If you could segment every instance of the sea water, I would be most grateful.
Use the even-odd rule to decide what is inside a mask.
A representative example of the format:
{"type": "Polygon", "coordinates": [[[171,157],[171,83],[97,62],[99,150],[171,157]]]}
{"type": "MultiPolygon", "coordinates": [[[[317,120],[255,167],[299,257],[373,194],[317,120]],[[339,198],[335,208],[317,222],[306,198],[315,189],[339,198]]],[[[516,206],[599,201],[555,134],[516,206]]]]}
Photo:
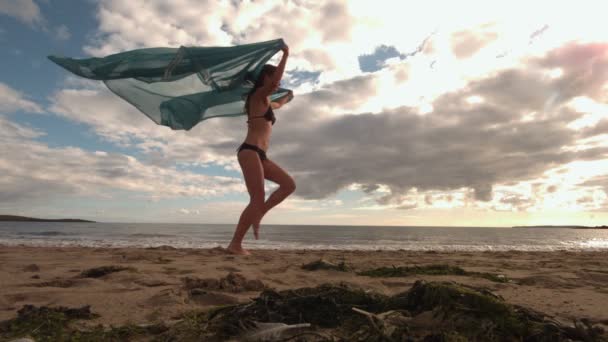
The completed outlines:
{"type": "MultiPolygon", "coordinates": [[[[377,226],[276,225],[262,224],[259,241],[254,239],[252,227],[248,231],[243,243],[244,248],[285,249],[402,250],[471,251],[494,251],[511,250],[534,251],[573,250],[608,250],[608,229],[534,228],[461,227],[377,226]]],[[[235,224],[178,224],[156,223],[87,223],[43,222],[0,222],[0,245],[61,246],[121,247],[129,246],[152,247],[167,245],[179,248],[201,248],[226,247],[234,234],[235,224]]]]}

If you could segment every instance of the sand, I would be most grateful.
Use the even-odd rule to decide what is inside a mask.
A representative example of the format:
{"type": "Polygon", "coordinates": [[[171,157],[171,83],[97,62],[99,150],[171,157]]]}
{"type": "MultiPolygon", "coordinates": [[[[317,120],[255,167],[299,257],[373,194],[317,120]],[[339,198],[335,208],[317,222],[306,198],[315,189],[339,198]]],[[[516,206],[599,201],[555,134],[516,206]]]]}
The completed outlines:
{"type": "Polygon", "coordinates": [[[587,318],[594,322],[608,323],[608,252],[522,252],[518,251],[496,252],[345,251],[329,250],[251,250],[252,256],[233,256],[220,249],[120,248],[0,246],[0,321],[16,317],[18,311],[24,304],[77,307],[90,304],[92,312],[99,314],[99,318],[82,322],[83,326],[151,323],[161,321],[170,322],[181,313],[196,309],[210,308],[220,304],[245,303],[258,296],[263,286],[280,290],[314,286],[324,283],[337,283],[341,281],[388,295],[392,295],[409,289],[416,280],[452,280],[460,283],[486,287],[509,302],[531,308],[552,316],[559,321],[569,322],[573,319],[587,318]],[[384,266],[404,266],[442,264],[461,267],[467,271],[488,272],[507,276],[511,282],[501,283],[478,277],[447,275],[413,275],[405,277],[375,278],[332,270],[306,271],[300,266],[321,259],[335,263],[344,262],[358,271],[384,266]],[[82,271],[101,266],[119,266],[131,268],[94,278],[80,276],[82,271]],[[187,277],[199,281],[203,279],[213,287],[194,296],[189,293],[183,280],[187,277]],[[242,282],[243,288],[222,287],[221,279],[229,276],[242,282]]]}

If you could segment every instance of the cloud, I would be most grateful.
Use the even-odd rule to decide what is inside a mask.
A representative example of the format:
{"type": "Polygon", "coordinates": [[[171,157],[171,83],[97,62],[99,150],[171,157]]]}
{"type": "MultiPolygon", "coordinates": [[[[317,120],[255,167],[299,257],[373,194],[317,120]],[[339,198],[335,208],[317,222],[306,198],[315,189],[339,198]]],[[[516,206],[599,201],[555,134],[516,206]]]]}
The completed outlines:
{"type": "Polygon", "coordinates": [[[66,40],[70,39],[71,35],[67,26],[62,24],[55,29],[55,38],[58,40],[66,40]]]}
{"type": "Polygon", "coordinates": [[[241,180],[236,178],[220,176],[210,176],[179,170],[174,167],[162,167],[144,163],[131,156],[118,153],[92,152],[73,147],[51,148],[36,140],[43,132],[12,123],[6,118],[0,115],[0,172],[3,176],[0,182],[0,202],[17,205],[34,201],[41,204],[50,199],[67,196],[111,197],[112,191],[121,190],[143,194],[142,197],[155,200],[169,198],[192,197],[213,197],[236,192],[247,192],[241,180]]]}
{"type": "Polygon", "coordinates": [[[22,0],[18,1],[12,0],[0,0],[0,14],[4,14],[15,18],[32,27],[42,25],[46,22],[41,13],[40,9],[36,3],[32,0],[22,0]]]}
{"type": "Polygon", "coordinates": [[[454,54],[459,58],[469,58],[483,47],[498,38],[498,34],[490,30],[491,25],[485,25],[477,29],[460,31],[452,33],[452,49],[454,54]]]}
{"type": "MultiPolygon", "coordinates": [[[[219,176],[208,176],[177,169],[173,163],[160,163],[161,165],[139,160],[129,155],[99,151],[87,151],[74,147],[52,148],[36,139],[47,134],[43,131],[10,121],[6,115],[20,110],[35,113],[44,113],[43,109],[37,104],[27,99],[26,95],[0,82],[0,172],[3,176],[0,180],[0,203],[17,207],[25,203],[29,205],[38,204],[43,205],[51,199],[67,196],[88,196],[101,198],[111,196],[112,191],[120,190],[140,194],[143,198],[154,199],[189,197],[213,197],[231,193],[246,193],[245,184],[238,178],[219,176]]],[[[94,89],[71,90],[67,89],[59,94],[53,109],[82,122],[80,114],[89,112],[91,108],[103,108],[96,117],[91,115],[86,122],[95,126],[109,138],[128,143],[133,133],[135,140],[139,139],[142,149],[154,147],[154,142],[143,141],[151,135],[145,129],[146,117],[137,113],[132,118],[130,124],[138,128],[131,130],[114,126],[128,123],[128,117],[107,126],[103,116],[128,111],[120,107],[120,102],[108,94],[99,96],[94,89]],[[116,136],[103,129],[116,128],[116,136]],[[62,107],[61,100],[66,100],[68,107],[62,107]],[[100,102],[95,107],[90,107],[96,100],[100,102]],[[75,101],[81,97],[81,102],[75,101]]],[[[164,137],[159,131],[158,138],[164,137]]],[[[93,83],[81,82],[89,86],[93,83]]],[[[169,148],[179,148],[178,144],[169,148]]],[[[159,127],[150,122],[154,128],[159,127]]]]}
{"type": "MultiPolygon", "coordinates": [[[[278,111],[268,155],[297,178],[298,190],[293,195],[309,201],[324,199],[353,184],[360,184],[363,192],[372,196],[385,189],[375,200],[381,204],[416,210],[425,204],[493,202],[496,207],[526,210],[537,201],[533,195],[503,190],[500,184],[515,184],[540,177],[548,169],[574,161],[605,158],[606,147],[578,149],[580,140],[606,130],[599,125],[579,130],[566,126],[584,114],[567,106],[578,95],[598,100],[605,99],[606,61],[604,45],[571,43],[552,50],[542,57],[534,54],[509,65],[503,58],[500,65],[485,62],[482,49],[503,37],[492,25],[478,25],[473,28],[450,32],[451,26],[430,41],[428,34],[435,24],[429,23],[417,30],[395,30],[403,24],[401,13],[390,18],[393,26],[374,29],[374,18],[363,17],[367,8],[359,9],[357,19],[349,3],[292,1],[278,5],[270,1],[242,2],[152,2],[107,0],[99,2],[100,32],[84,51],[96,57],[143,46],[212,45],[229,45],[283,37],[292,49],[287,75],[295,83],[307,84],[307,92],[299,92],[291,103],[278,111]],[[401,59],[371,75],[355,75],[360,72],[357,56],[372,50],[384,41],[386,56],[376,52],[376,61],[393,57],[401,59]],[[410,101],[411,93],[386,87],[386,79],[393,79],[411,86],[414,94],[418,85],[430,108],[426,114],[421,113],[421,104],[410,101]],[[432,60],[439,60],[437,73],[447,66],[453,78],[427,78],[424,84],[416,82],[432,60]],[[404,58],[404,52],[417,45],[416,58],[404,58]],[[547,76],[554,68],[563,70],[559,77],[547,76]],[[409,196],[410,189],[418,189],[421,198],[409,196]],[[372,112],[367,105],[374,101],[381,103],[372,112]],[[360,39],[372,31],[375,39],[360,39]],[[432,90],[425,90],[426,83],[432,85],[432,90]],[[345,43],[349,44],[347,48],[336,48],[345,43]]],[[[207,121],[189,132],[176,132],[157,125],[105,89],[74,89],[62,89],[53,96],[53,111],[59,115],[90,125],[101,136],[123,146],[135,147],[144,153],[141,162],[158,167],[168,167],[174,163],[217,164],[239,172],[234,150],[246,135],[245,117],[207,121]]],[[[545,31],[527,30],[523,44],[545,31]]],[[[369,6],[363,1],[356,6],[369,6]]]]}
{"type": "Polygon", "coordinates": [[[190,45],[203,46],[226,46],[243,44],[281,38],[290,46],[290,56],[289,69],[307,70],[314,72],[339,68],[341,73],[355,68],[343,63],[343,56],[332,47],[352,41],[352,30],[357,20],[350,14],[347,1],[316,2],[312,1],[293,1],[277,3],[276,1],[228,2],[186,0],[177,2],[135,0],[126,2],[117,0],[103,0],[98,2],[96,17],[100,24],[97,33],[83,49],[86,54],[97,57],[105,56],[122,51],[145,47],[190,45]]]}
{"type": "MultiPolygon", "coordinates": [[[[48,21],[44,16],[38,5],[32,0],[0,0],[0,14],[8,15],[24,23],[34,30],[41,30],[55,39],[60,40],[68,40],[71,36],[71,35],[67,26],[63,24],[53,28],[49,27],[48,21]]],[[[44,5],[49,5],[47,1],[43,1],[44,5]]]]}
{"type": "MultiPolygon", "coordinates": [[[[389,190],[376,201],[381,204],[398,206],[402,209],[412,209],[428,200],[414,201],[405,196],[410,190],[447,192],[470,188],[468,201],[488,202],[494,199],[496,184],[522,181],[538,177],[550,168],[578,160],[592,160],[605,158],[608,148],[600,146],[581,150],[567,149],[576,145],[579,139],[594,135],[597,131],[571,129],[567,125],[584,114],[566,106],[576,96],[599,96],[604,85],[600,79],[608,66],[601,47],[594,44],[565,45],[542,57],[527,60],[527,64],[494,72],[471,81],[462,87],[439,96],[432,102],[433,111],[423,116],[415,107],[401,106],[376,113],[360,113],[356,110],[376,95],[377,75],[370,74],[326,84],[306,94],[298,95],[289,105],[277,112],[278,123],[268,155],[293,175],[299,188],[295,196],[310,200],[324,199],[355,183],[360,183],[364,192],[371,193],[383,185],[389,190]],[[565,70],[559,78],[547,77],[545,71],[557,67],[565,70]],[[566,88],[549,108],[545,102],[556,90],[566,88]],[[532,112],[536,113],[533,120],[522,120],[532,112]],[[582,72],[585,66],[594,69],[593,73],[582,72]],[[471,97],[479,97],[480,101],[470,102],[471,97]]],[[[238,171],[234,150],[246,132],[242,121],[225,119],[208,121],[189,132],[173,131],[157,125],[106,90],[97,91],[70,89],[59,91],[54,98],[53,112],[92,125],[101,136],[139,148],[146,153],[146,161],[155,165],[170,165],[176,162],[217,163],[238,171]]],[[[529,207],[523,195],[500,196],[500,203],[522,209],[529,207]]]]}
{"type": "Polygon", "coordinates": [[[44,113],[43,109],[36,103],[27,99],[25,95],[21,92],[12,88],[4,83],[0,82],[0,113],[10,113],[15,112],[21,110],[28,112],[35,113],[44,113]]]}
{"type": "Polygon", "coordinates": [[[79,86],[61,89],[55,92],[50,98],[51,103],[49,110],[57,115],[73,121],[89,125],[97,135],[108,141],[125,148],[135,148],[143,152],[146,162],[155,165],[167,167],[176,163],[185,163],[193,165],[212,164],[225,165],[229,168],[238,169],[235,150],[246,132],[245,117],[218,119],[210,119],[188,131],[175,131],[155,123],[134,107],[112,93],[100,83],[86,83],[91,88],[83,89],[79,86]]]}
{"type": "Polygon", "coordinates": [[[360,99],[364,101],[372,92],[371,79],[360,78],[343,81],[303,96],[302,105],[294,103],[281,115],[290,125],[274,132],[271,156],[287,169],[292,171],[298,187],[297,195],[309,199],[327,198],[353,183],[367,184],[368,192],[378,184],[387,185],[391,192],[382,199],[386,204],[391,199],[397,199],[411,189],[448,191],[464,187],[473,189],[474,200],[487,201],[492,200],[493,184],[525,180],[537,177],[550,168],[578,160],[594,160],[608,157],[608,147],[598,147],[577,151],[563,149],[576,144],[583,134],[566,126],[584,114],[565,106],[574,96],[598,97],[606,79],[603,75],[608,67],[608,62],[601,44],[570,44],[551,52],[542,58],[532,59],[520,67],[498,71],[471,82],[460,89],[440,95],[432,102],[433,112],[421,116],[416,108],[403,106],[376,113],[356,113],[329,117],[315,114],[323,108],[348,107],[347,103],[360,99]],[[546,99],[556,90],[563,89],[553,108],[544,111],[546,99]],[[546,78],[543,69],[561,67],[564,71],[562,78],[546,78]],[[466,100],[477,95],[484,100],[473,104],[466,100]],[[522,120],[530,112],[537,112],[534,120],[522,120]],[[592,68],[593,72],[584,72],[585,67],[592,68]]]}
{"type": "Polygon", "coordinates": [[[322,28],[322,42],[339,41],[348,41],[351,37],[351,28],[353,25],[353,20],[349,14],[347,4],[344,2],[331,0],[326,2],[325,2],[321,9],[321,15],[318,19],[318,27],[322,28]]]}

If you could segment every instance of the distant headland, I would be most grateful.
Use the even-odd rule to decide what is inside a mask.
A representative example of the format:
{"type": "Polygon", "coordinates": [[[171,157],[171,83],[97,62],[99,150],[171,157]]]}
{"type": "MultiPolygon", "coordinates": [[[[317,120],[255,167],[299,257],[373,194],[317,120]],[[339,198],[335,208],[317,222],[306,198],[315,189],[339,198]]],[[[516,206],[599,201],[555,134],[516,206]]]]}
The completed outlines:
{"type": "Polygon", "coordinates": [[[94,221],[85,220],[79,219],[44,219],[28,217],[12,215],[0,215],[0,221],[7,221],[34,222],[96,222],[94,221]]]}
{"type": "Polygon", "coordinates": [[[537,226],[514,226],[511,228],[560,228],[581,229],[608,229],[608,226],[604,225],[600,226],[590,226],[570,225],[539,225],[537,226]]]}

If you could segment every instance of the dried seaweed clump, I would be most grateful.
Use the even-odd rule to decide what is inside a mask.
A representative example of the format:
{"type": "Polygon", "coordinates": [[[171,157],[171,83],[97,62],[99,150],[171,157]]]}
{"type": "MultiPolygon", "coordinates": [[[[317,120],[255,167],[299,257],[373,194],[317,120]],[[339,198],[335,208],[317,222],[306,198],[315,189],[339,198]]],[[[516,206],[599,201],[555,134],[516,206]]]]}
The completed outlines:
{"type": "Polygon", "coordinates": [[[434,275],[454,275],[471,276],[485,278],[492,281],[504,283],[510,281],[506,276],[498,274],[479,272],[473,272],[467,271],[459,267],[442,264],[433,264],[431,265],[418,266],[386,267],[382,267],[356,273],[359,275],[375,277],[403,277],[417,274],[434,275]]]}
{"type": "Polygon", "coordinates": [[[104,276],[108,274],[125,270],[134,271],[136,270],[132,267],[116,266],[113,265],[109,266],[103,266],[89,269],[81,272],[79,277],[83,277],[98,278],[104,276]]]}
{"type": "Polygon", "coordinates": [[[327,270],[334,270],[338,271],[347,272],[351,270],[350,266],[349,268],[342,260],[339,264],[335,264],[322,259],[303,265],[302,264],[302,269],[308,270],[310,271],[314,271],[322,269],[327,270]]]}
{"type": "MultiPolygon", "coordinates": [[[[260,323],[267,323],[266,328],[279,329],[307,326],[306,331],[292,332],[292,337],[298,336],[298,341],[368,341],[372,342],[399,341],[540,341],[604,341],[606,336],[604,331],[588,322],[580,321],[573,327],[565,326],[536,311],[506,303],[502,298],[483,288],[477,288],[450,282],[431,282],[417,281],[410,290],[390,297],[357,288],[347,283],[320,285],[316,287],[279,291],[267,289],[250,303],[226,306],[192,316],[168,331],[161,337],[183,340],[223,341],[233,339],[247,340],[250,336],[260,336],[260,323]]],[[[288,340],[283,336],[279,340],[288,340]]]]}

